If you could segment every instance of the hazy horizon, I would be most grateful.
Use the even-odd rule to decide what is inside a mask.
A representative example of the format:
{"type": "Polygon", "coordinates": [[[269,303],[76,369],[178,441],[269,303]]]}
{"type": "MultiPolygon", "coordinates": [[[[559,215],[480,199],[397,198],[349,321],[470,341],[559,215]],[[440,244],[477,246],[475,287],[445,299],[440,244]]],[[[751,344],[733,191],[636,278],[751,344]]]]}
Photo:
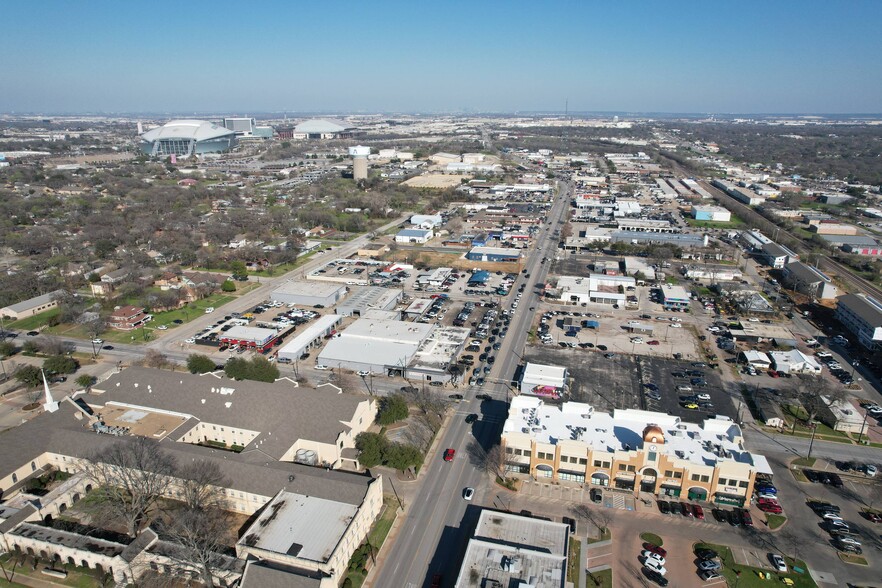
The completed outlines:
{"type": "Polygon", "coordinates": [[[587,3],[449,2],[427,11],[405,2],[305,4],[270,1],[251,6],[230,2],[73,3],[40,0],[4,6],[8,26],[2,38],[0,112],[19,114],[121,114],[278,113],[531,115],[578,114],[661,115],[874,115],[882,111],[882,40],[877,30],[882,18],[882,3],[863,1],[846,3],[781,1],[772,3],[749,0],[728,6],[676,0],[663,4],[591,5],[587,3]]]}

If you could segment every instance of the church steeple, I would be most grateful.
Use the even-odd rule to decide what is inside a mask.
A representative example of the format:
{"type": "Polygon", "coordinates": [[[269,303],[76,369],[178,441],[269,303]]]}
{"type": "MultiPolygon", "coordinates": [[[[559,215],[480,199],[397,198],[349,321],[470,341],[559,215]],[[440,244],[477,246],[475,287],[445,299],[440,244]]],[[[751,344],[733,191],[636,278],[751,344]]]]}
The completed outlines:
{"type": "Polygon", "coordinates": [[[54,401],[52,394],[50,390],[48,382],[44,371],[41,368],[41,373],[43,378],[45,399],[43,405],[45,411],[50,412],[54,412],[58,410],[59,406],[58,402],[54,401]]]}

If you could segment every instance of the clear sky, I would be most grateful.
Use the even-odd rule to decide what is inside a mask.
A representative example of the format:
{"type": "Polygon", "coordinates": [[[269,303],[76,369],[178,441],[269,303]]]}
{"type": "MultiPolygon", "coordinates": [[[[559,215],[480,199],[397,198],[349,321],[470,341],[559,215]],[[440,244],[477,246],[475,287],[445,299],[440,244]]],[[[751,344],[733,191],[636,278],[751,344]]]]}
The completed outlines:
{"type": "Polygon", "coordinates": [[[0,12],[0,112],[224,112],[241,114],[273,111],[336,112],[562,111],[568,99],[570,111],[750,113],[882,113],[882,0],[702,0],[462,1],[356,2],[246,1],[30,0],[3,3],[0,12]]]}

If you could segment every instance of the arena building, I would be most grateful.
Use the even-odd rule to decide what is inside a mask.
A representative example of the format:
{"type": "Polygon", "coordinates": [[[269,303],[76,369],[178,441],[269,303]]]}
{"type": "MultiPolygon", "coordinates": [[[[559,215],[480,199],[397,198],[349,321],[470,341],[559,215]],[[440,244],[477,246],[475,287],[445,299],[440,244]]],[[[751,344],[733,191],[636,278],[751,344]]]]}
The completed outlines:
{"type": "Polygon", "coordinates": [[[217,153],[231,150],[237,145],[236,132],[232,130],[207,121],[193,120],[173,120],[160,127],[149,130],[141,135],[141,150],[148,155],[162,157],[173,155],[183,157],[208,153],[217,153]]]}

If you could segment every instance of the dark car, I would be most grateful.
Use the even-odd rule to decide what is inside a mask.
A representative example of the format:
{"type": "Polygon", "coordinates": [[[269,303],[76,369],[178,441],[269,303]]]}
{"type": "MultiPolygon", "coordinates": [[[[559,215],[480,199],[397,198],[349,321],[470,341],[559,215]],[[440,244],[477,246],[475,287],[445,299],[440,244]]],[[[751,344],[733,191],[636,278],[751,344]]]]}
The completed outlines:
{"type": "Polygon", "coordinates": [[[734,511],[727,511],[728,522],[730,526],[736,527],[741,525],[741,518],[737,512],[733,510],[734,511]]]}
{"type": "Polygon", "coordinates": [[[827,477],[829,480],[828,484],[838,488],[843,486],[843,482],[839,475],[834,473],[827,473],[827,477]]]}
{"type": "Polygon", "coordinates": [[[701,548],[700,549],[696,549],[695,554],[700,560],[704,561],[714,559],[719,556],[715,550],[701,548]]]}
{"type": "Polygon", "coordinates": [[[112,350],[115,348],[111,345],[104,345],[102,348],[102,349],[107,350],[112,350]]]}
{"type": "Polygon", "coordinates": [[[752,518],[749,512],[745,509],[738,509],[738,513],[741,519],[742,526],[753,526],[752,518]]]}
{"type": "Polygon", "coordinates": [[[671,510],[670,506],[668,502],[664,500],[658,500],[658,505],[659,509],[662,514],[670,514],[671,510]]]}
{"type": "Polygon", "coordinates": [[[35,331],[30,331],[25,334],[28,336],[35,336],[39,335],[39,332],[35,331]]]}
{"type": "Polygon", "coordinates": [[[689,517],[693,517],[693,512],[689,503],[681,502],[679,505],[680,512],[682,516],[689,517]]]}
{"type": "Polygon", "coordinates": [[[602,351],[606,351],[608,350],[607,346],[606,346],[602,344],[599,344],[596,346],[598,350],[602,351]]]}
{"type": "Polygon", "coordinates": [[[714,518],[717,522],[728,522],[728,518],[725,510],[717,508],[712,509],[712,514],[714,518]]]}
{"type": "Polygon", "coordinates": [[[568,525],[570,529],[570,533],[575,534],[577,529],[576,528],[576,522],[573,518],[567,517],[562,517],[562,521],[563,523],[568,525]]]}
{"type": "Polygon", "coordinates": [[[476,395],[477,400],[478,399],[487,401],[492,400],[492,398],[489,394],[483,393],[485,394],[480,394],[476,395]]]}
{"type": "Polygon", "coordinates": [[[602,500],[602,491],[596,488],[590,489],[590,498],[593,503],[600,503],[602,500]]]}
{"type": "Polygon", "coordinates": [[[465,397],[461,394],[450,394],[449,397],[450,399],[459,400],[463,400],[464,398],[465,397]]]}
{"type": "Polygon", "coordinates": [[[478,420],[478,415],[473,413],[468,415],[465,418],[465,422],[470,424],[473,423],[478,420]]]}
{"type": "Polygon", "coordinates": [[[820,480],[820,478],[817,471],[809,469],[804,469],[803,473],[808,480],[813,483],[818,483],[820,480]]]}
{"type": "Polygon", "coordinates": [[[683,378],[687,376],[688,375],[684,372],[680,371],[676,371],[671,373],[672,376],[676,378],[683,378]]]}
{"type": "Polygon", "coordinates": [[[663,587],[667,587],[669,582],[663,575],[656,571],[645,567],[642,569],[642,573],[650,580],[659,586],[663,587]]]}

